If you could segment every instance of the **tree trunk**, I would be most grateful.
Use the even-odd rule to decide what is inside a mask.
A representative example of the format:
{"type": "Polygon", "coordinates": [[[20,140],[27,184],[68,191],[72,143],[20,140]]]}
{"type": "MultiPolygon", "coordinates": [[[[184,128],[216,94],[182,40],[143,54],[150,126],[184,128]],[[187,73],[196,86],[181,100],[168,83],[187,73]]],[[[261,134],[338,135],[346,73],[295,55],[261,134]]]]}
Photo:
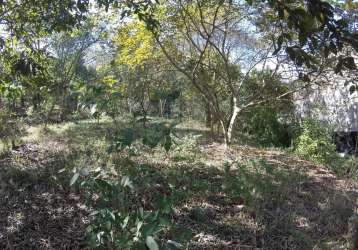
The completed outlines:
{"type": "Polygon", "coordinates": [[[210,105],[206,104],[205,115],[206,126],[207,128],[211,128],[212,126],[212,116],[211,112],[210,105]]]}
{"type": "Polygon", "coordinates": [[[240,111],[240,109],[236,107],[235,107],[234,111],[231,117],[228,128],[227,129],[227,133],[228,143],[231,144],[232,140],[232,134],[236,119],[240,111]]]}
{"type": "Polygon", "coordinates": [[[34,111],[38,111],[38,93],[35,93],[32,98],[32,103],[34,111]]]}
{"type": "Polygon", "coordinates": [[[224,121],[220,120],[220,125],[221,125],[224,137],[224,144],[226,148],[228,148],[230,143],[229,141],[228,132],[227,128],[224,121]]]}
{"type": "Polygon", "coordinates": [[[61,102],[60,112],[59,119],[61,122],[65,120],[67,115],[67,103],[68,89],[68,85],[70,84],[64,83],[63,86],[63,90],[61,102]]]}
{"type": "Polygon", "coordinates": [[[129,98],[126,98],[125,102],[126,104],[126,108],[130,116],[132,116],[132,107],[130,103],[128,102],[130,102],[129,98]]]}
{"type": "Polygon", "coordinates": [[[226,127],[223,123],[222,126],[224,130],[225,145],[228,147],[232,142],[232,135],[235,123],[239,113],[240,113],[241,109],[237,107],[237,98],[235,97],[233,97],[232,108],[232,113],[228,124],[226,127]]]}
{"type": "Polygon", "coordinates": [[[210,135],[212,140],[214,140],[214,124],[215,126],[214,122],[213,115],[209,104],[206,104],[205,113],[205,123],[207,128],[210,128],[210,135]]]}
{"type": "Polygon", "coordinates": [[[54,101],[51,106],[49,110],[46,115],[45,122],[44,126],[45,128],[46,129],[50,119],[50,117],[52,113],[55,106],[55,101],[54,101]]]}
{"type": "Polygon", "coordinates": [[[164,99],[164,102],[161,98],[159,101],[159,115],[160,117],[164,117],[164,115],[165,103],[166,103],[164,99]]]}

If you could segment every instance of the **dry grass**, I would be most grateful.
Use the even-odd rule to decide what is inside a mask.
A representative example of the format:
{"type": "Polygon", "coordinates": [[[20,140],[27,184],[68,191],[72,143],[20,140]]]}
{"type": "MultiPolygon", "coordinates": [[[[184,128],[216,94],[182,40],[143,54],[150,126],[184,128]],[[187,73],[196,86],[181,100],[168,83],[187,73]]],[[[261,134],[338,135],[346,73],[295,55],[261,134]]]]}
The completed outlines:
{"type": "MultiPolygon", "coordinates": [[[[178,134],[202,134],[195,149],[183,147],[168,154],[160,149],[154,149],[138,146],[138,153],[130,158],[134,173],[149,179],[155,184],[156,191],[169,192],[166,187],[171,185],[171,192],[175,199],[175,212],[172,220],[182,228],[190,229],[193,236],[188,249],[350,249],[349,222],[358,206],[358,185],[355,181],[338,178],[326,168],[298,158],[280,150],[272,150],[236,145],[228,151],[222,145],[210,142],[206,130],[197,125],[185,124],[178,128],[178,134]]],[[[106,132],[110,127],[106,122],[100,126],[90,122],[51,126],[44,132],[38,127],[30,128],[28,135],[24,139],[25,143],[19,150],[0,155],[2,190],[0,197],[0,249],[85,249],[84,233],[87,222],[87,210],[78,191],[68,187],[72,168],[82,164],[95,165],[104,163],[119,168],[123,163],[123,155],[115,154],[110,156],[106,154],[106,132]]],[[[149,195],[153,190],[142,188],[149,195]]]]}

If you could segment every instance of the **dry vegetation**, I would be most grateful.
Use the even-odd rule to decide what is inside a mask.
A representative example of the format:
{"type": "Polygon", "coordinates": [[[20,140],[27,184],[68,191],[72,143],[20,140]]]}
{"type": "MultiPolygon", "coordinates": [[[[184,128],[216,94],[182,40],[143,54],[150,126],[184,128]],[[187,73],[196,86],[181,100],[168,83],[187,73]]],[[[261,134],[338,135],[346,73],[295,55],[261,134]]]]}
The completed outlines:
{"type": "Polygon", "coordinates": [[[161,149],[151,149],[138,145],[131,158],[125,157],[125,152],[110,155],[106,154],[106,135],[113,127],[104,121],[99,124],[84,121],[77,124],[71,123],[50,126],[45,130],[40,127],[31,127],[23,140],[23,145],[16,150],[4,153],[0,156],[1,180],[0,207],[0,249],[86,249],[85,231],[89,221],[90,208],[85,205],[84,198],[80,190],[69,186],[73,167],[78,166],[105,166],[120,172],[124,162],[139,176],[150,179],[153,185],[142,188],[149,201],[152,192],[172,193],[175,198],[175,208],[172,220],[184,229],[190,229],[192,238],[188,249],[350,249],[352,240],[351,230],[358,203],[358,183],[351,180],[339,179],[326,168],[301,159],[281,150],[271,150],[235,145],[228,151],[219,144],[210,143],[205,131],[197,125],[180,126],[177,130],[178,144],[174,150],[168,153],[161,149]],[[187,142],[180,145],[179,138],[187,142]]]}

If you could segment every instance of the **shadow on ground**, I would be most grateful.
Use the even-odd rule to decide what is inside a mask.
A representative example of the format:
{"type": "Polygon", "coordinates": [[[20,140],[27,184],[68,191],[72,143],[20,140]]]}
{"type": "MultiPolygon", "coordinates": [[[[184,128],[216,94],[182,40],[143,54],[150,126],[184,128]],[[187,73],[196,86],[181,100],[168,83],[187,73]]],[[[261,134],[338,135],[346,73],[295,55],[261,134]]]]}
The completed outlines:
{"type": "MultiPolygon", "coordinates": [[[[173,222],[182,228],[191,230],[193,236],[188,249],[345,249],[349,249],[349,220],[352,216],[357,205],[358,193],[357,184],[344,180],[340,180],[322,166],[317,166],[279,151],[260,150],[250,147],[236,146],[228,153],[223,150],[220,145],[206,145],[210,141],[206,132],[181,129],[176,132],[182,136],[188,133],[201,134],[203,138],[200,144],[200,157],[191,161],[173,161],[173,155],[163,153],[156,155],[157,151],[149,150],[132,159],[126,167],[132,175],[137,177],[137,185],[148,199],[154,194],[171,195],[175,202],[173,222]],[[165,155],[165,160],[153,162],[152,158],[159,158],[165,155]],[[152,184],[145,186],[147,182],[152,184]]],[[[94,163],[99,158],[107,157],[120,170],[123,164],[120,160],[121,156],[104,156],[109,134],[113,134],[116,128],[110,124],[80,123],[73,124],[60,133],[49,133],[46,137],[61,144],[26,143],[16,151],[0,156],[1,180],[0,207],[0,249],[85,249],[85,229],[88,222],[88,212],[79,193],[68,186],[73,166],[81,162],[81,156],[86,164],[94,163]]]]}
{"type": "Polygon", "coordinates": [[[0,179],[1,183],[0,204],[0,249],[84,249],[86,245],[84,235],[86,224],[89,223],[85,219],[88,213],[86,206],[81,202],[80,195],[71,191],[69,187],[70,172],[64,168],[68,165],[71,165],[71,156],[61,151],[55,152],[50,149],[45,149],[36,144],[25,144],[17,150],[1,156],[0,165],[1,170],[0,179]]]}

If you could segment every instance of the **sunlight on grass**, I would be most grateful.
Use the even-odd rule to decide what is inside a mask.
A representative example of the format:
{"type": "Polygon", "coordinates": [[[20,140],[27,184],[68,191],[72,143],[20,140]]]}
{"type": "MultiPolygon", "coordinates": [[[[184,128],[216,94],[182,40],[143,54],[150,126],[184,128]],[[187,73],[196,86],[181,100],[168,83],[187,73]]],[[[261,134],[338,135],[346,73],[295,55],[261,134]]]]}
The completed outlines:
{"type": "MultiPolygon", "coordinates": [[[[100,167],[115,178],[122,175],[131,176],[131,180],[143,197],[145,204],[158,194],[169,196],[175,208],[175,222],[184,227],[190,227],[194,234],[191,244],[203,247],[207,245],[224,244],[228,242],[227,237],[238,234],[240,240],[250,245],[265,244],[278,249],[283,245],[309,247],[315,244],[310,235],[315,233],[315,227],[325,227],[325,234],[339,235],[338,228],[342,229],[345,222],[351,214],[350,205],[350,201],[337,191],[330,191],[328,184],[322,177],[329,175],[313,164],[291,155],[283,150],[268,149],[237,145],[231,148],[228,161],[228,153],[221,144],[200,144],[205,134],[200,134],[201,129],[191,122],[182,124],[176,128],[183,135],[174,139],[173,149],[168,153],[160,146],[153,148],[146,147],[138,141],[133,144],[131,150],[120,150],[110,153],[108,149],[113,137],[133,124],[122,122],[116,125],[106,118],[99,121],[89,120],[48,125],[46,129],[42,126],[32,126],[27,129],[27,134],[23,139],[25,145],[29,145],[14,155],[11,163],[14,168],[8,171],[7,179],[12,179],[8,186],[18,190],[27,191],[40,183],[45,183],[50,186],[59,186],[63,189],[67,189],[74,170],[84,173],[100,167]],[[36,159],[38,166],[30,166],[30,159],[36,159]],[[320,213],[316,214],[304,206],[310,206],[320,213]],[[292,232],[292,238],[287,237],[288,232],[292,232]],[[261,243],[256,243],[256,238],[260,238],[261,243]]],[[[21,218],[11,215],[14,222],[11,230],[16,230],[20,225],[21,218]],[[16,217],[19,223],[14,225],[16,217]]],[[[139,125],[137,132],[143,132],[139,125]]],[[[166,120],[154,121],[159,124],[166,120]]],[[[156,129],[155,125],[147,129],[156,129]]],[[[83,180],[85,175],[78,177],[83,180]]]]}

